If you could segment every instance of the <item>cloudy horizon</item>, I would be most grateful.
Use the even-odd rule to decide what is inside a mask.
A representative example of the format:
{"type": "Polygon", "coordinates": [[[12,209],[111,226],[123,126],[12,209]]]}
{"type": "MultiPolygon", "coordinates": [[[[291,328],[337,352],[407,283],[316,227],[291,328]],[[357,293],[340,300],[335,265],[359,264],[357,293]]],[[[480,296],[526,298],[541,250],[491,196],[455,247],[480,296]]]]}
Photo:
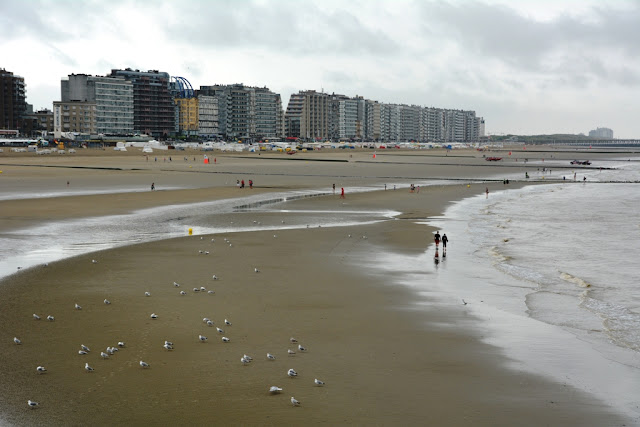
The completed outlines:
{"type": "Polygon", "coordinates": [[[193,86],[240,83],[268,88],[281,94],[285,109],[291,93],[311,89],[386,102],[469,110],[485,118],[487,134],[515,134],[586,133],[598,127],[612,128],[616,138],[640,138],[640,125],[633,114],[640,109],[638,68],[640,1],[527,0],[427,1],[354,0],[346,2],[313,0],[186,0],[180,3],[163,0],[140,2],[125,0],[108,1],[32,0],[13,2],[0,0],[0,67],[26,78],[27,100],[35,109],[50,108],[53,101],[60,99],[60,80],[70,74],[107,75],[113,69],[159,70],[189,79],[193,86]]]}

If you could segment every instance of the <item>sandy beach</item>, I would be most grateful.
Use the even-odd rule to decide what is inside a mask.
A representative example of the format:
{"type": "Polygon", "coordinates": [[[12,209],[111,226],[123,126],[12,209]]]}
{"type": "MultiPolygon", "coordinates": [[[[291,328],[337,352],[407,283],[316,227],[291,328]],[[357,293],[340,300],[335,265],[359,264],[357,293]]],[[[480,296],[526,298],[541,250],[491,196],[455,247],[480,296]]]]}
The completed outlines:
{"type": "MultiPolygon", "coordinates": [[[[215,153],[216,164],[204,165],[201,153],[189,152],[147,159],[139,153],[86,152],[64,157],[15,155],[5,151],[0,159],[2,193],[43,193],[43,197],[0,199],[0,232],[25,228],[45,222],[124,213],[139,209],[238,197],[250,191],[261,193],[302,189],[320,190],[326,194],[285,203],[287,208],[301,211],[392,210],[399,212],[394,218],[363,225],[339,227],[319,227],[187,236],[122,247],[88,254],[19,271],[1,281],[0,318],[2,326],[0,353],[0,420],[11,425],[165,425],[179,421],[187,425],[490,425],[494,426],[585,425],[623,425],[629,421],[588,394],[560,382],[514,370],[498,349],[482,342],[478,322],[461,303],[444,308],[394,282],[393,276],[366,267],[369,256],[384,251],[417,259],[431,249],[433,230],[420,222],[441,214],[449,203],[475,195],[546,181],[540,178],[523,179],[526,170],[533,176],[538,164],[527,165],[504,153],[505,163],[493,164],[474,151],[378,152],[375,159],[367,151],[284,154],[215,153]],[[123,340],[127,344],[106,360],[99,353],[123,340]],[[236,189],[237,179],[254,179],[255,189],[236,189]],[[436,182],[412,193],[407,190],[413,182],[436,182]],[[376,191],[352,193],[350,188],[378,187],[376,191]],[[28,398],[41,403],[35,411],[26,407],[28,398]],[[269,395],[269,386],[282,387],[282,394],[269,395]],[[87,355],[78,355],[82,343],[92,349],[87,355]],[[246,365],[239,361],[245,353],[254,359],[246,365]],[[174,350],[163,349],[165,339],[174,343],[174,350]],[[61,191],[61,196],[47,198],[47,191],[61,191]],[[294,379],[286,375],[291,367],[299,373],[294,379]],[[49,370],[42,375],[35,373],[40,364],[49,370]],[[86,373],[83,364],[88,363],[96,370],[86,373]],[[340,198],[339,188],[346,188],[346,198],[340,198]],[[13,345],[12,337],[19,337],[23,344],[13,345]],[[514,175],[507,187],[501,179],[514,175]],[[293,408],[291,395],[302,403],[293,408]],[[316,387],[315,377],[327,383],[316,387]],[[108,193],[109,187],[127,191],[108,193]],[[202,322],[206,316],[215,326],[202,322]],[[267,351],[277,358],[268,361],[267,351]],[[150,368],[139,367],[142,359],[150,368]]],[[[277,224],[281,218],[256,211],[235,213],[234,222],[277,224]]],[[[575,158],[575,152],[530,150],[528,159],[575,158]]],[[[425,284],[433,273],[415,264],[416,273],[425,284]]],[[[545,179],[557,179],[573,170],[568,165],[545,179]]]]}

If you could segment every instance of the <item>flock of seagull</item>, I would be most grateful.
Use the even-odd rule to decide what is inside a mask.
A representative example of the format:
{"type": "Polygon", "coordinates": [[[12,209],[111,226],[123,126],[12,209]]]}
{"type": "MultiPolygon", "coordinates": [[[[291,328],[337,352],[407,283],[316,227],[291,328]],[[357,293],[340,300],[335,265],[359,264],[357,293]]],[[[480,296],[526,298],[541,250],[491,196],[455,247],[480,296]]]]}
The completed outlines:
{"type": "MultiPolygon", "coordinates": [[[[105,350],[100,352],[101,359],[108,359],[121,349],[125,348],[125,342],[120,341],[114,346],[108,346],[105,350]]],[[[215,326],[213,321],[206,317],[201,320],[208,326],[214,327],[220,336],[223,343],[229,343],[231,339],[223,335],[225,332],[222,328],[215,326]]],[[[307,352],[307,348],[300,344],[296,338],[292,337],[288,340],[292,344],[297,345],[297,351],[303,353],[307,352]]],[[[87,345],[81,344],[77,354],[83,356],[88,354],[92,351],[87,345]]],[[[284,388],[273,385],[269,387],[268,394],[276,395],[282,392],[284,388]]],[[[254,360],[251,356],[244,354],[240,359],[241,364],[246,366],[254,360]]],[[[203,286],[193,288],[193,293],[208,292],[210,295],[216,293],[212,290],[208,290],[203,286]]],[[[174,351],[174,343],[165,340],[163,348],[169,351],[174,351]]],[[[35,409],[39,407],[39,403],[29,399],[27,403],[30,409],[35,409]]],[[[299,375],[294,369],[288,369],[287,374],[288,378],[294,378],[299,375]]],[[[293,407],[301,406],[301,402],[291,395],[290,401],[293,407]]],[[[37,366],[36,371],[38,375],[44,374],[48,372],[44,366],[37,366]]],[[[83,369],[88,373],[92,373],[96,370],[86,362],[83,369]]],[[[275,361],[277,357],[268,351],[266,357],[267,361],[275,361]]],[[[142,369],[147,369],[151,366],[146,362],[140,359],[139,364],[142,369]]],[[[324,386],[325,382],[315,378],[314,385],[320,387],[324,386]]],[[[209,339],[203,335],[198,335],[199,342],[204,343],[209,339]]],[[[289,348],[287,352],[289,356],[296,355],[296,350],[289,348]]],[[[16,345],[21,345],[22,341],[18,337],[14,337],[13,340],[16,345]]],[[[233,325],[226,317],[223,324],[228,327],[233,325]]],[[[49,315],[45,318],[52,323],[55,319],[54,316],[49,315]]],[[[41,317],[35,313],[32,315],[34,320],[41,320],[41,317]]],[[[172,285],[176,288],[182,287],[179,283],[174,281],[172,285]]],[[[153,312],[150,316],[151,319],[157,319],[158,315],[153,312]]],[[[75,303],[75,310],[83,310],[79,304],[75,303]]],[[[111,301],[104,299],[103,303],[106,305],[111,305],[111,301]]],[[[232,245],[228,238],[223,239],[230,247],[232,245]]],[[[199,250],[200,254],[209,254],[209,251],[199,250]]],[[[143,294],[147,297],[151,297],[151,293],[147,291],[143,294]]],[[[182,290],[178,294],[183,296],[188,294],[182,290]]],[[[214,274],[212,280],[219,280],[218,276],[214,274]]],[[[254,273],[260,273],[259,269],[255,266],[254,273]]],[[[90,262],[97,264],[97,260],[94,259],[90,262]]],[[[210,240],[215,243],[215,238],[210,240]]]]}

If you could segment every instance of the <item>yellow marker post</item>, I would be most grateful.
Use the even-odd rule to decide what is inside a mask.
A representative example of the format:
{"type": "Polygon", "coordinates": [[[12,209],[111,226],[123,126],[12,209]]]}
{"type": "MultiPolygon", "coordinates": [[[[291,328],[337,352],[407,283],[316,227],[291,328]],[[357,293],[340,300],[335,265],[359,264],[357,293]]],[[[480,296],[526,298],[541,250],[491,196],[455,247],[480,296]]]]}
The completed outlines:
{"type": "Polygon", "coordinates": [[[189,228],[188,230],[188,234],[191,235],[193,234],[193,232],[192,228],[189,228]]]}

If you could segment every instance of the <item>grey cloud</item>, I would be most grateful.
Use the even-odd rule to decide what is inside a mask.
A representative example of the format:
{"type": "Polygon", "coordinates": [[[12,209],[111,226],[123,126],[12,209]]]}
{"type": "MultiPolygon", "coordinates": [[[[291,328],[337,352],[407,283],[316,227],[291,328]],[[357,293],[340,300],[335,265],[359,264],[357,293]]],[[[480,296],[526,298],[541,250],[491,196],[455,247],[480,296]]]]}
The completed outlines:
{"type": "Polygon", "coordinates": [[[342,9],[327,13],[310,2],[288,1],[270,2],[266,4],[247,1],[229,2],[225,1],[195,2],[190,10],[184,11],[189,17],[189,23],[176,22],[169,27],[179,41],[193,43],[213,49],[234,49],[239,47],[251,49],[264,49],[298,55],[339,55],[393,53],[398,46],[396,42],[375,26],[369,27],[355,15],[342,9]]]}
{"type": "Polygon", "coordinates": [[[582,87],[590,77],[613,79],[622,85],[635,81],[627,72],[621,73],[617,71],[614,64],[608,63],[611,58],[630,57],[639,54],[640,46],[637,42],[640,37],[640,3],[632,3],[627,11],[595,7],[589,20],[563,15],[549,21],[542,22],[520,15],[516,10],[500,5],[489,5],[476,2],[450,3],[431,2],[418,4],[425,19],[425,34],[444,34],[445,41],[451,39],[470,55],[493,58],[517,70],[539,72],[562,72],[570,69],[583,75],[574,79],[574,83],[582,87]]]}

